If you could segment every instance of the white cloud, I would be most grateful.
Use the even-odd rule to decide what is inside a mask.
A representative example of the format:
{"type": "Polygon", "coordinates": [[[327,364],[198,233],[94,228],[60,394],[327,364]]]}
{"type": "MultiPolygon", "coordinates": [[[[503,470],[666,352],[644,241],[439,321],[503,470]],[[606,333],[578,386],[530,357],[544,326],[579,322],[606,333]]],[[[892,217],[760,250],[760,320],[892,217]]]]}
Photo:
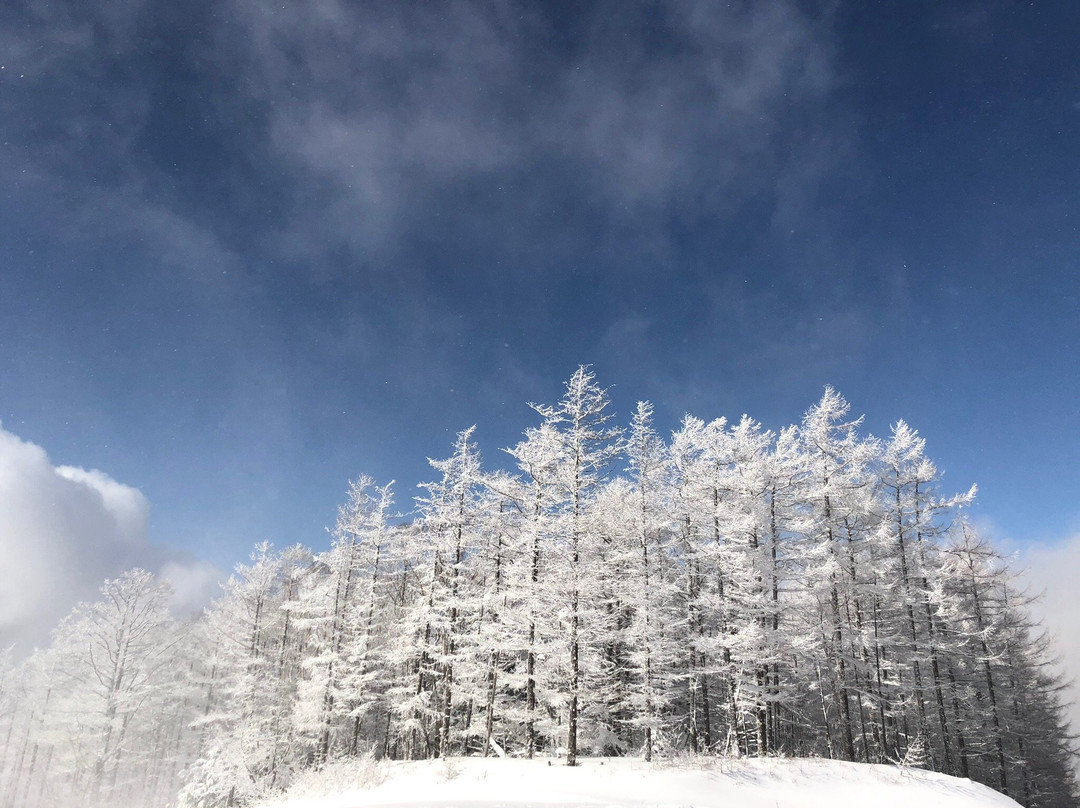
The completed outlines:
{"type": "Polygon", "coordinates": [[[173,606],[174,611],[179,614],[187,614],[198,611],[209,602],[218,593],[220,583],[223,578],[222,571],[209,562],[194,560],[192,561],[169,561],[161,566],[160,576],[170,583],[174,591],[173,606]]]}
{"type": "Polygon", "coordinates": [[[23,647],[44,642],[50,629],[79,601],[94,598],[103,580],[135,566],[158,571],[175,585],[177,610],[191,610],[206,602],[220,573],[207,563],[185,557],[176,551],[149,543],[147,530],[150,503],[138,489],[122,484],[101,471],[53,465],[44,449],[0,428],[0,556],[4,564],[4,584],[0,589],[0,647],[16,641],[23,647]]]}
{"type": "Polygon", "coordinates": [[[1058,543],[1031,545],[1022,551],[1021,558],[1027,569],[1028,580],[1035,594],[1042,593],[1042,597],[1033,607],[1034,616],[1041,619],[1056,640],[1055,647],[1060,656],[1066,678],[1072,680],[1074,685],[1065,693],[1072,701],[1069,713],[1074,731],[1080,730],[1080,618],[1078,611],[1080,603],[1076,593],[1077,582],[1080,577],[1080,533],[1058,543]]]}

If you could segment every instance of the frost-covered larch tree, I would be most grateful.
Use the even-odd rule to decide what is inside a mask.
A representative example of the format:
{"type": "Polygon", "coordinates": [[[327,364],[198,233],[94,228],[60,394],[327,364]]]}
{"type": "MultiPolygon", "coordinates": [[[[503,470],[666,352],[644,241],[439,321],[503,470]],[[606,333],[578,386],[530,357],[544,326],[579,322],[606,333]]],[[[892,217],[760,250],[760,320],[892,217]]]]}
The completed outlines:
{"type": "Polygon", "coordinates": [[[438,475],[404,521],[391,517],[392,491],[363,476],[351,485],[326,552],[259,545],[195,625],[174,621],[167,612],[167,587],[138,570],[106,585],[101,602],[80,606],[57,630],[52,647],[0,666],[0,803],[39,808],[78,794],[86,803],[161,805],[173,799],[182,773],[181,806],[245,806],[287,787],[301,771],[367,752],[395,758],[482,754],[538,755],[637,754],[653,759],[674,750],[733,755],[793,754],[926,766],[988,783],[1030,808],[1065,808],[1076,804],[1075,743],[1063,717],[1060,679],[1048,665],[1053,652],[1006,560],[963,517],[973,493],[943,498],[940,475],[917,432],[899,421],[883,442],[862,434],[844,399],[830,387],[799,423],[774,432],[746,415],[734,422],[687,417],[665,443],[645,402],[631,415],[626,442],[612,421],[607,394],[583,365],[556,405],[532,407],[542,418],[510,451],[514,470],[482,473],[473,428],[458,435],[451,458],[431,462],[438,475]]]}
{"type": "Polygon", "coordinates": [[[672,494],[672,477],[667,448],[653,427],[653,408],[649,402],[639,402],[631,423],[626,449],[629,490],[621,504],[626,524],[622,531],[623,558],[619,559],[621,599],[629,608],[628,620],[621,633],[627,649],[626,659],[630,675],[626,694],[632,726],[644,734],[643,757],[651,761],[656,744],[671,726],[670,712],[676,693],[674,686],[680,667],[677,639],[681,632],[680,619],[682,613],[677,586],[673,541],[676,534],[670,501],[672,494]]]}
{"type": "Polygon", "coordinates": [[[862,512],[867,487],[873,484],[869,472],[877,443],[860,438],[857,430],[862,420],[845,421],[851,406],[838,392],[828,387],[821,400],[806,413],[798,430],[806,464],[804,483],[806,503],[803,526],[806,590],[813,600],[816,624],[806,625],[806,632],[816,634],[820,642],[820,655],[815,670],[826,740],[831,753],[838,743],[841,759],[856,760],[855,740],[861,709],[857,679],[863,633],[859,626],[860,584],[864,577],[857,565],[859,554],[854,545],[861,541],[865,523],[862,512]]]}
{"type": "MultiPolygon", "coordinates": [[[[223,594],[206,613],[202,626],[202,650],[213,662],[197,727],[203,738],[201,754],[193,769],[199,775],[191,778],[182,795],[185,804],[196,805],[207,799],[234,803],[257,797],[289,779],[281,776],[292,762],[288,759],[295,681],[284,678],[296,672],[283,666],[282,661],[298,651],[289,652],[291,613],[283,608],[286,596],[282,587],[283,560],[267,541],[257,545],[248,564],[239,564],[223,588],[223,594]]],[[[310,553],[295,551],[299,565],[310,553]]]]}
{"type": "Polygon", "coordinates": [[[544,696],[549,672],[540,668],[541,658],[551,658],[550,647],[555,638],[555,580],[551,577],[558,568],[552,540],[559,492],[559,466],[562,450],[557,429],[545,421],[538,427],[526,429],[524,439],[507,451],[516,461],[523,478],[516,484],[508,480],[504,487],[522,515],[511,537],[513,557],[517,560],[510,570],[507,620],[504,624],[510,630],[517,629],[524,658],[524,670],[518,672],[524,691],[523,719],[526,742],[526,756],[531,759],[540,748],[541,736],[546,725],[547,700],[544,696]]]}
{"type": "Polygon", "coordinates": [[[77,796],[93,807],[125,798],[147,799],[157,786],[157,776],[171,777],[176,769],[188,762],[172,759],[173,746],[162,728],[171,728],[181,702],[170,697],[182,688],[178,651],[182,630],[168,612],[172,589],[147,571],[135,569],[104,583],[99,600],[78,605],[56,628],[50,648],[29,658],[12,684],[21,684],[22,730],[21,736],[11,736],[20,721],[10,726],[5,744],[14,764],[6,773],[9,804],[32,805],[64,802],[77,796]]]}
{"type": "Polygon", "coordinates": [[[467,738],[476,696],[476,680],[484,675],[478,665],[476,646],[484,599],[481,549],[485,543],[482,531],[486,524],[483,511],[487,503],[480,458],[473,438],[475,426],[457,434],[452,457],[444,460],[429,460],[432,467],[442,475],[438,481],[422,484],[428,495],[418,500],[419,509],[432,556],[432,591],[428,603],[427,623],[430,629],[430,652],[435,665],[437,680],[434,697],[439,707],[435,730],[438,755],[447,756],[453,751],[455,724],[464,724],[457,731],[467,738]],[[467,697],[455,692],[458,686],[463,686],[467,697]]]}
{"type": "Polygon", "coordinates": [[[560,562],[560,579],[553,582],[562,596],[566,619],[566,644],[568,656],[566,722],[566,764],[573,767],[577,763],[579,722],[581,718],[582,696],[583,631],[596,588],[588,573],[588,558],[582,555],[597,539],[595,532],[589,531],[590,509],[601,484],[621,450],[619,429],[610,425],[613,415],[608,410],[610,402],[606,390],[598,386],[590,369],[583,365],[578,368],[566,384],[566,392],[557,405],[531,405],[542,417],[557,445],[555,512],[553,549],[560,562]]]}
{"type": "Polygon", "coordinates": [[[295,618],[307,637],[306,676],[300,687],[294,721],[301,736],[307,739],[315,760],[322,764],[341,752],[356,751],[358,724],[373,704],[365,690],[371,679],[370,630],[374,627],[368,620],[372,595],[378,585],[378,564],[386,536],[386,522],[392,502],[392,483],[379,489],[371,477],[363,474],[350,484],[347,501],[339,510],[330,550],[315,559],[322,573],[314,577],[299,599],[295,618]]]}

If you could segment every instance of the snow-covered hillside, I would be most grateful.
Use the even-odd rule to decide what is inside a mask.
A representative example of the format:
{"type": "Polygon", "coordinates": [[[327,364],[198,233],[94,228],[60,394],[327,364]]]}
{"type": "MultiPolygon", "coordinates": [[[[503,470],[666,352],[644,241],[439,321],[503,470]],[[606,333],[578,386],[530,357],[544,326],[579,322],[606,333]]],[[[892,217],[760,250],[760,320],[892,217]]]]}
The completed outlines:
{"type": "Polygon", "coordinates": [[[357,808],[374,806],[419,808],[425,806],[489,808],[496,806],[672,806],[702,808],[1017,808],[1016,802],[980,784],[922,770],[821,760],[752,759],[737,761],[700,758],[648,764],[636,759],[583,759],[577,768],[568,768],[557,761],[466,758],[468,759],[340,765],[322,775],[311,775],[283,797],[265,804],[262,808],[357,808]]]}

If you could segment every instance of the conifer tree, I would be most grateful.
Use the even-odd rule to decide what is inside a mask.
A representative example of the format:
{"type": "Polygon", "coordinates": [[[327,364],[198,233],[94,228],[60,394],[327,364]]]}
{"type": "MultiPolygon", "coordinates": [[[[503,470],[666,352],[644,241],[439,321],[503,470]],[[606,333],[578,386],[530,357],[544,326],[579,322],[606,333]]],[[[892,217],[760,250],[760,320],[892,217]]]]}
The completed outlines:
{"type": "Polygon", "coordinates": [[[101,601],[80,606],[57,628],[52,645],[22,661],[0,657],[0,803],[39,808],[79,797],[93,808],[120,803],[163,805],[179,793],[182,807],[245,806],[288,787],[302,771],[368,752],[393,758],[565,752],[569,765],[585,754],[640,754],[651,760],[673,749],[733,755],[813,755],[923,766],[988,783],[1029,808],[1064,808],[1076,804],[1075,740],[1066,723],[1050,645],[1009,565],[962,515],[975,492],[943,498],[940,476],[916,431],[899,421],[884,442],[861,434],[845,400],[830,387],[799,424],[773,432],[746,415],[735,423],[686,417],[667,443],[656,433],[651,405],[641,402],[631,417],[627,442],[612,424],[607,394],[582,365],[557,405],[533,407],[543,420],[510,450],[517,472],[482,473],[473,428],[458,434],[451,457],[431,462],[435,472],[409,521],[392,525],[392,489],[362,477],[351,483],[326,552],[259,544],[200,619],[180,623],[168,615],[168,588],[141,570],[106,583],[101,601]]]}
{"type": "Polygon", "coordinates": [[[567,694],[566,761],[568,766],[576,766],[578,753],[578,726],[581,715],[583,630],[590,603],[582,597],[591,595],[593,581],[588,580],[588,566],[582,552],[598,539],[589,529],[589,510],[600,485],[620,451],[620,430],[608,425],[613,416],[607,410],[609,403],[607,392],[595,383],[595,376],[587,366],[581,365],[567,383],[564,396],[557,405],[533,405],[557,442],[555,521],[555,547],[564,564],[564,578],[559,583],[567,614],[568,685],[567,694]]]}

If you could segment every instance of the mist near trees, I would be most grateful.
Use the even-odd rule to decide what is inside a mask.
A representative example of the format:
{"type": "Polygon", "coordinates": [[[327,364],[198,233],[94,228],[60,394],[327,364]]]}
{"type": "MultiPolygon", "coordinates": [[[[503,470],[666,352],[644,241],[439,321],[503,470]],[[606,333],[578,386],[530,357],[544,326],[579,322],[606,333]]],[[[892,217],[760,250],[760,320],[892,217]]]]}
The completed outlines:
{"type": "Polygon", "coordinates": [[[863,435],[843,396],[829,388],[798,424],[774,431],[746,416],[735,422],[687,417],[668,439],[653,429],[651,405],[642,401],[624,427],[616,425],[606,393],[585,365],[569,379],[560,402],[533,406],[535,421],[499,463],[512,471],[484,467],[469,429],[460,433],[415,502],[395,504],[393,488],[362,475],[349,484],[327,552],[259,544],[200,618],[179,622],[168,614],[168,586],[140,569],[105,583],[100,600],[78,606],[55,630],[51,647],[0,667],[0,805],[244,805],[285,788],[301,772],[358,756],[413,759],[463,755],[557,756],[571,765],[584,755],[820,756],[853,761],[906,763],[980,781],[1031,807],[1075,805],[1074,740],[1066,725],[1048,645],[1007,562],[964,517],[976,491],[948,493],[917,432],[901,420],[884,439],[863,435]]]}

